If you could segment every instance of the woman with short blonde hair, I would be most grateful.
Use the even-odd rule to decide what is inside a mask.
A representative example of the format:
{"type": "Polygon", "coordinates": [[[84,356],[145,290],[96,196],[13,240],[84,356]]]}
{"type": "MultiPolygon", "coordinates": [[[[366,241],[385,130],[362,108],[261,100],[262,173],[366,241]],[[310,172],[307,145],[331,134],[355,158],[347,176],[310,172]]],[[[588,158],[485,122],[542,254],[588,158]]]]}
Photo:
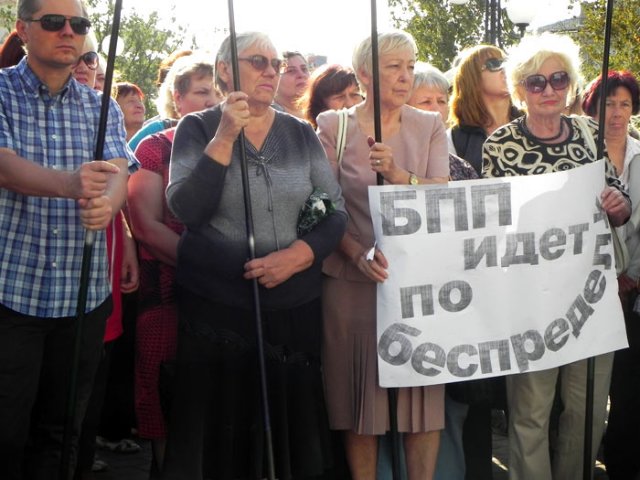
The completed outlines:
{"type": "MultiPolygon", "coordinates": [[[[317,117],[319,136],[340,182],[349,215],[347,230],[338,248],[324,263],[323,312],[324,332],[323,361],[330,428],[344,432],[348,463],[354,480],[376,478],[377,438],[389,429],[389,413],[387,391],[379,386],[377,380],[376,317],[376,286],[387,278],[388,261],[381,250],[375,247],[372,221],[368,206],[368,185],[376,185],[376,174],[381,174],[386,184],[409,185],[443,183],[448,179],[449,165],[444,126],[438,113],[421,111],[406,105],[412,90],[417,49],[413,38],[405,32],[392,32],[378,35],[379,59],[380,113],[382,142],[374,142],[373,76],[370,37],[363,41],[353,55],[353,67],[366,93],[365,101],[348,109],[344,154],[340,160],[337,146],[338,112],[325,111],[317,117]]],[[[443,411],[444,387],[440,386],[398,389],[398,429],[403,432],[409,480],[431,479],[434,473],[440,432],[444,425],[443,411]]]]}
{"type": "MultiPolygon", "coordinates": [[[[214,64],[202,54],[192,54],[192,55],[181,57],[176,60],[170,69],[158,92],[158,97],[156,100],[156,106],[162,118],[178,119],[181,117],[177,103],[180,102],[180,98],[188,92],[193,78],[209,77],[214,78],[214,64]]],[[[216,87],[216,97],[218,102],[222,100],[222,96],[216,87]]],[[[208,105],[212,107],[215,103],[208,105]]]]}
{"type": "MultiPolygon", "coordinates": [[[[483,176],[487,178],[540,174],[564,171],[597,161],[596,153],[591,146],[601,133],[595,121],[564,115],[565,107],[569,104],[579,77],[577,69],[578,47],[566,36],[544,34],[524,39],[512,52],[507,66],[514,99],[525,107],[526,114],[495,131],[486,141],[483,148],[483,176]]],[[[509,475],[511,479],[533,479],[578,480],[582,478],[585,406],[586,360],[580,360],[554,368],[506,376],[509,417],[509,475]],[[558,379],[558,393],[563,405],[559,418],[557,438],[553,445],[549,445],[549,421],[558,379]]],[[[604,427],[613,355],[606,354],[595,357],[595,380],[593,408],[593,441],[590,465],[594,464],[604,427]]],[[[630,202],[611,162],[607,158],[602,179],[606,186],[600,194],[599,201],[611,225],[617,227],[626,222],[631,213],[630,202]]]]}

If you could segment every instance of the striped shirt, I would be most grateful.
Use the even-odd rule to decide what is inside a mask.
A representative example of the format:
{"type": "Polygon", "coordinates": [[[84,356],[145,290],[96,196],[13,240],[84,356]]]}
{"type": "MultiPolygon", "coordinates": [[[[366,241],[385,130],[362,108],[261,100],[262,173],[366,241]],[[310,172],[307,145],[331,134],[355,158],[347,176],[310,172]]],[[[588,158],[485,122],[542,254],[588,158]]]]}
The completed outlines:
{"type": "MultiPolygon", "coordinates": [[[[22,314],[45,318],[73,316],[76,312],[85,231],[80,221],[78,203],[73,199],[27,196],[0,187],[0,304],[22,314]]],[[[101,106],[101,96],[93,90],[81,85],[71,78],[59,93],[53,97],[23,59],[16,67],[0,70],[0,148],[12,149],[17,155],[47,168],[74,172],[82,163],[93,161],[101,106]]],[[[86,310],[91,311],[106,299],[110,293],[105,233],[97,232],[93,252],[86,310]]],[[[130,172],[137,170],[138,163],[127,145],[122,113],[115,101],[111,100],[104,151],[104,159],[127,158],[130,172]]]]}

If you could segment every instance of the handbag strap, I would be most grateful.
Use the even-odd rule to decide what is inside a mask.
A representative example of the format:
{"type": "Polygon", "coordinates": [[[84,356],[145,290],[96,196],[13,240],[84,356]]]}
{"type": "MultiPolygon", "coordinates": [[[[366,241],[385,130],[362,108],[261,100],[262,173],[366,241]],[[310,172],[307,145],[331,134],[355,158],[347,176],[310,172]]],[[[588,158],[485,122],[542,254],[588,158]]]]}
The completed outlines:
{"type": "Polygon", "coordinates": [[[338,127],[336,144],[336,148],[337,162],[339,166],[342,161],[346,145],[347,130],[348,120],[348,109],[342,109],[337,112],[338,116],[338,127]]]}

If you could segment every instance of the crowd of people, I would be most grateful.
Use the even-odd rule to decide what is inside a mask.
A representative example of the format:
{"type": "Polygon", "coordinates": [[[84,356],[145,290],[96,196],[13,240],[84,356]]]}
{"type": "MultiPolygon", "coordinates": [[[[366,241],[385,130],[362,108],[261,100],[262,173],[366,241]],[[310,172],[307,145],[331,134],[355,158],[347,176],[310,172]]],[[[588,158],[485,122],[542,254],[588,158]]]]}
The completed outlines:
{"type": "Polygon", "coordinates": [[[390,479],[388,434],[394,420],[401,437],[401,469],[408,480],[492,479],[492,418],[505,412],[511,480],[581,480],[585,408],[586,359],[551,369],[443,385],[398,388],[392,395],[377,380],[376,287],[387,280],[391,259],[377,246],[367,197],[370,185],[412,185],[557,172],[597,161],[595,142],[604,135],[606,166],[599,202],[621,241],[618,286],[630,347],[596,357],[591,465],[602,440],[609,479],[634,479],[640,472],[638,445],[640,382],[638,282],[640,278],[640,142],[630,120],[640,109],[640,86],[630,71],[611,71],[605,85],[600,77],[582,88],[578,48],[567,36],[548,34],[527,36],[507,54],[497,46],[477,45],[463,50],[449,73],[417,61],[418,49],[411,35],[397,30],[378,34],[379,75],[374,77],[371,37],[354,47],[352,66],[332,64],[313,69],[299,50],[280,52],[264,32],[237,34],[237,73],[233,68],[231,38],[224,39],[217,53],[177,50],[159,67],[157,92],[146,92],[122,78],[103,94],[105,60],[99,53],[82,0],[18,0],[16,28],[0,47],[0,410],[0,478],[10,480],[61,478],[90,480],[107,465],[98,458],[97,447],[132,453],[140,450],[135,437],[151,442],[150,479],[180,480],[266,478],[272,454],[277,479],[390,479]],[[80,347],[75,410],[70,427],[65,425],[85,231],[95,235],[80,347]],[[135,413],[122,433],[110,434],[104,420],[116,401],[109,393],[112,378],[131,378],[130,402],[135,413]],[[93,159],[102,95],[111,95],[103,158],[93,159]],[[58,477],[66,428],[71,428],[71,469],[58,477]],[[131,361],[118,363],[118,345],[129,332],[131,361]],[[144,96],[155,97],[158,116],[145,119],[144,96]],[[266,379],[258,366],[259,338],[263,338],[266,379]],[[261,382],[268,384],[269,412],[262,410],[261,382]],[[266,417],[273,442],[265,442],[266,417]],[[379,89],[379,110],[374,103],[374,85],[379,89]],[[600,133],[597,121],[604,115],[605,130],[600,133]],[[376,114],[382,137],[376,142],[376,114]]]}

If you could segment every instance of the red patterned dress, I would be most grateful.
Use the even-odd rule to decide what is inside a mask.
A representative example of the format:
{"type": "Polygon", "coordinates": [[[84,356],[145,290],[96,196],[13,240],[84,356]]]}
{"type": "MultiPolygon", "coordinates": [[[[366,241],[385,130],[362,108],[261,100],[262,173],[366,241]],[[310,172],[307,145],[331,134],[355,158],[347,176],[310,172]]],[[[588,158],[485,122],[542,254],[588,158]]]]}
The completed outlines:
{"type": "MultiPolygon", "coordinates": [[[[139,435],[144,438],[157,439],[166,437],[166,422],[161,407],[159,388],[160,367],[162,363],[174,359],[176,350],[178,317],[175,300],[175,268],[160,261],[141,245],[139,245],[140,275],[138,314],[136,328],[135,391],[135,407],[138,423],[139,435]]],[[[148,137],[137,146],[135,154],[143,169],[162,175],[164,189],[168,184],[170,156],[174,130],[170,129],[148,137]]],[[[163,195],[163,223],[176,233],[181,234],[184,227],[169,210],[163,195]]]]}

